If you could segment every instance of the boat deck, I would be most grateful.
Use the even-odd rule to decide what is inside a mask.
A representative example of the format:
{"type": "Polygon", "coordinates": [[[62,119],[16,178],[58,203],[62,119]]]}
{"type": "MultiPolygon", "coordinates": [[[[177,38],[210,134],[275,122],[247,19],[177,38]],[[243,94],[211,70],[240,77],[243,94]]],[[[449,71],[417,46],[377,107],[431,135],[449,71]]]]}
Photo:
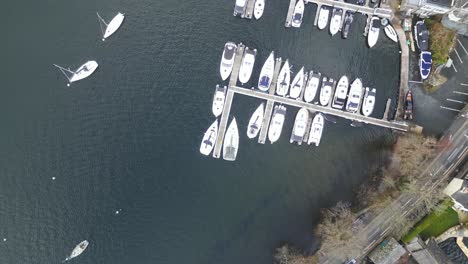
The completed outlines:
{"type": "MultiPolygon", "coordinates": [[[[327,0],[305,0],[306,3],[313,3],[318,5],[316,17],[316,20],[321,6],[324,5],[329,6],[334,8],[338,8],[342,9],[345,14],[347,11],[356,12],[372,16],[377,16],[383,18],[388,18],[388,19],[392,18],[393,14],[392,10],[390,8],[382,7],[373,8],[367,6],[363,6],[347,3],[341,1],[327,0]]],[[[317,25],[315,20],[314,25],[317,25]]]]}
{"type": "Polygon", "coordinates": [[[244,18],[251,19],[252,19],[253,15],[255,2],[257,0],[247,0],[246,6],[244,14],[244,18]]]}

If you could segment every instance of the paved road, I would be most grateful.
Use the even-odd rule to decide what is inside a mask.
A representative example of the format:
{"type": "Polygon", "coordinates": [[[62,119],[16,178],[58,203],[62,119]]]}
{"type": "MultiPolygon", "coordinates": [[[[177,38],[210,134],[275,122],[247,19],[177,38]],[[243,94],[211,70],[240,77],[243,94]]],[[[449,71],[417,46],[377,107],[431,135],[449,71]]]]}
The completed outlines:
{"type": "MultiPolygon", "coordinates": [[[[450,142],[434,159],[424,166],[426,167],[420,178],[421,180],[421,188],[431,190],[446,182],[445,180],[461,165],[465,163],[468,156],[468,107],[465,107],[461,114],[456,118],[450,128],[445,132],[444,136],[450,142]]],[[[421,202],[421,198],[415,195],[404,193],[382,212],[377,215],[360,230],[352,240],[356,247],[360,249],[362,255],[354,257],[359,261],[363,259],[368,253],[390,233],[395,217],[406,216],[421,202]]],[[[338,260],[334,260],[325,258],[322,263],[342,263],[338,260]]]]}

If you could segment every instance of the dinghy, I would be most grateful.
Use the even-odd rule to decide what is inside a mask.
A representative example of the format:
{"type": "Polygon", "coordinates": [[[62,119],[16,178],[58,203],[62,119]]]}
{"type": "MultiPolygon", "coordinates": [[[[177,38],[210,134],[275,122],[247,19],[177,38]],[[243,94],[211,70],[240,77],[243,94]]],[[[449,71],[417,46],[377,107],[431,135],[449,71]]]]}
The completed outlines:
{"type": "Polygon", "coordinates": [[[277,105],[274,108],[273,116],[269,127],[268,136],[269,141],[270,140],[271,144],[275,143],[279,138],[280,137],[285,118],[286,111],[286,107],[277,105]]]}
{"type": "Polygon", "coordinates": [[[212,111],[215,117],[216,117],[220,116],[223,110],[225,98],[225,96],[227,88],[226,86],[222,87],[221,87],[218,85],[216,85],[215,93],[214,94],[212,107],[212,111]]]}
{"type": "Polygon", "coordinates": [[[262,124],[264,113],[264,105],[262,102],[259,107],[255,110],[250,119],[248,124],[247,131],[247,135],[249,139],[255,138],[258,134],[260,130],[262,124]]]}
{"type": "Polygon", "coordinates": [[[278,78],[278,80],[276,88],[276,93],[281,96],[285,96],[288,92],[289,87],[290,83],[290,68],[288,60],[287,59],[279,73],[278,78]]]}
{"type": "Polygon", "coordinates": [[[365,93],[362,108],[362,114],[366,116],[370,116],[372,113],[375,105],[376,95],[376,90],[374,87],[371,91],[368,86],[367,88],[366,86],[365,93]]]}
{"type": "Polygon", "coordinates": [[[121,25],[122,24],[125,17],[124,14],[123,14],[119,12],[109,23],[106,23],[104,19],[98,14],[100,13],[96,13],[100,22],[102,34],[103,34],[102,41],[104,41],[118,30],[121,25]],[[105,25],[105,30],[104,28],[105,25]]]}
{"type": "Polygon", "coordinates": [[[319,113],[317,114],[316,114],[312,122],[312,123],[309,135],[308,144],[309,145],[313,143],[318,147],[320,143],[324,125],[324,119],[323,114],[319,113]]]}
{"type": "Polygon", "coordinates": [[[305,102],[310,103],[314,100],[315,97],[320,84],[321,73],[317,72],[312,72],[312,70],[309,74],[309,78],[306,86],[304,94],[304,98],[305,102]]]}
{"type": "Polygon", "coordinates": [[[267,92],[270,89],[271,83],[274,73],[275,60],[274,59],[274,52],[272,51],[267,59],[264,64],[261,70],[259,79],[258,84],[258,86],[259,90],[267,92]]]}
{"type": "Polygon", "coordinates": [[[254,10],[254,16],[256,20],[260,19],[262,17],[264,10],[265,4],[264,0],[257,0],[255,1],[254,10]]]}
{"type": "Polygon", "coordinates": [[[66,259],[62,261],[62,263],[70,260],[74,258],[79,256],[80,255],[85,251],[89,244],[90,243],[86,240],[85,240],[81,242],[76,246],[68,257],[66,257],[66,259]]]}
{"type": "Polygon", "coordinates": [[[87,62],[78,68],[77,70],[73,71],[68,68],[65,68],[55,64],[53,65],[56,67],[65,75],[69,82],[67,85],[69,87],[70,83],[78,81],[86,78],[90,76],[97,69],[98,65],[99,64],[95,61],[87,61],[87,62]],[[71,74],[70,76],[67,74],[71,74]]]}
{"type": "Polygon", "coordinates": [[[301,108],[298,112],[296,116],[294,125],[290,139],[290,143],[294,143],[295,142],[299,145],[301,145],[305,134],[307,125],[309,118],[309,111],[305,108],[301,108]]]}
{"type": "Polygon", "coordinates": [[[394,28],[393,29],[392,25],[388,24],[389,25],[385,26],[384,31],[387,37],[393,41],[396,42],[398,41],[398,37],[396,32],[394,28]]]}
{"type": "Polygon", "coordinates": [[[217,137],[218,129],[218,121],[217,118],[207,130],[205,133],[201,143],[200,149],[200,153],[206,156],[210,154],[214,147],[215,141],[217,137]]]}
{"type": "Polygon", "coordinates": [[[302,67],[298,73],[296,75],[291,84],[290,91],[289,95],[290,95],[291,98],[296,99],[299,97],[302,91],[304,84],[304,67],[302,67]]]}
{"type": "Polygon", "coordinates": [[[235,118],[233,118],[227,130],[224,138],[223,151],[223,159],[229,161],[233,161],[236,159],[239,143],[239,136],[237,124],[235,118]]]}

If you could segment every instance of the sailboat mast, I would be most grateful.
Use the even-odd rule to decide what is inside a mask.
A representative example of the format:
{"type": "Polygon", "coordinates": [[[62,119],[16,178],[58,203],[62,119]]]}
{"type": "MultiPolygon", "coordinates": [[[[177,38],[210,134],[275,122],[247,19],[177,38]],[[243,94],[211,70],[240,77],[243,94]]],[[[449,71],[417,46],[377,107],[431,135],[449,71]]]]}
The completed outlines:
{"type": "Polygon", "coordinates": [[[69,69],[67,69],[58,65],[54,64],[53,65],[58,68],[59,68],[60,71],[65,75],[68,80],[69,81],[70,81],[70,77],[68,76],[66,72],[73,73],[71,74],[76,74],[76,72],[74,72],[69,69]]]}

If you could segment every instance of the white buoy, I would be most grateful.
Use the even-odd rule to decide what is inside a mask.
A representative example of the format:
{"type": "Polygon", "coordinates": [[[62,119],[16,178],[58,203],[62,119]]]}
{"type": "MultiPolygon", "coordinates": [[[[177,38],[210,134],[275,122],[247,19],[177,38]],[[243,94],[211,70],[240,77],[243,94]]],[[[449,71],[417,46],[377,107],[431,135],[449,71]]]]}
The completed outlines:
{"type": "Polygon", "coordinates": [[[56,178],[57,177],[52,177],[52,180],[55,180],[56,178]]]}
{"type": "Polygon", "coordinates": [[[7,240],[7,238],[3,238],[3,242],[6,242],[7,240]]]}

